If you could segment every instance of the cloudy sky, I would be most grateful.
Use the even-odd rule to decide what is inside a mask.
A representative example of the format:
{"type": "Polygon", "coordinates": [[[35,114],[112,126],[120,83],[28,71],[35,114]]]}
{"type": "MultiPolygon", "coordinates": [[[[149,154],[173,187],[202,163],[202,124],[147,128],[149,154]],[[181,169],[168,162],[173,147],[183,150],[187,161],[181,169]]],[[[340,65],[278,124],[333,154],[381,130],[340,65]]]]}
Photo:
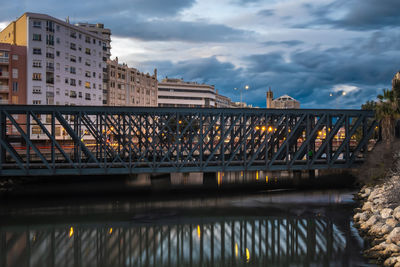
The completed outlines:
{"type": "Polygon", "coordinates": [[[54,0],[16,0],[3,2],[0,11],[0,29],[25,12],[45,13],[63,20],[68,16],[72,22],[104,23],[112,32],[112,56],[144,72],[152,72],[157,67],[159,81],[166,76],[215,85],[220,92],[236,101],[240,100],[239,92],[233,89],[249,85],[251,89],[243,94],[244,101],[260,107],[265,107],[265,91],[271,86],[275,97],[287,94],[299,100],[303,108],[358,108],[367,100],[372,100],[384,88],[389,88],[394,74],[400,70],[400,0],[114,0],[108,2],[104,0],[68,0],[55,4],[54,0]]]}

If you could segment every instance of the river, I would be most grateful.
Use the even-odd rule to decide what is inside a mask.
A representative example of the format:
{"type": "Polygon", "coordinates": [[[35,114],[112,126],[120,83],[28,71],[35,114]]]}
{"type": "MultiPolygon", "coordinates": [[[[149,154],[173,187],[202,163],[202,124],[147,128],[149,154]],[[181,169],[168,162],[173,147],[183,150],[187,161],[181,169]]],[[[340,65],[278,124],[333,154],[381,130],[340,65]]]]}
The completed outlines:
{"type": "Polygon", "coordinates": [[[77,197],[31,199],[24,198],[4,200],[0,205],[0,266],[10,267],[83,266],[372,266],[361,256],[365,245],[352,224],[352,211],[356,204],[352,199],[353,191],[343,190],[285,191],[272,190],[238,194],[203,194],[187,195],[171,194],[163,195],[156,193],[147,196],[95,197],[89,198],[77,197]]]}

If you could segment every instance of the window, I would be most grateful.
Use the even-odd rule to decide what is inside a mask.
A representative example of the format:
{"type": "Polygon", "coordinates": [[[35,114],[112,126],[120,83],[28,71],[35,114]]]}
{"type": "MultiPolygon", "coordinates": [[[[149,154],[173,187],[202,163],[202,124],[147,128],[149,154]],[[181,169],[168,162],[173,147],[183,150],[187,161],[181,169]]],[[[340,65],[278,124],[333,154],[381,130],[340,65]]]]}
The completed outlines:
{"type": "Polygon", "coordinates": [[[89,36],[85,36],[85,41],[86,43],[90,43],[90,37],[89,36]]]}
{"type": "Polygon", "coordinates": [[[76,96],[76,91],[71,90],[70,93],[70,98],[76,98],[77,94],[76,96]]]}
{"type": "Polygon", "coordinates": [[[65,84],[68,84],[69,83],[69,79],[67,78],[65,78],[65,84]]]}
{"type": "Polygon", "coordinates": [[[41,55],[42,53],[41,52],[41,48],[33,48],[33,54],[37,55],[41,55]]]}
{"type": "Polygon", "coordinates": [[[56,63],[56,69],[59,70],[60,70],[60,63],[56,63]]]}
{"type": "Polygon", "coordinates": [[[76,38],[76,32],[75,31],[71,31],[70,34],[71,39],[72,38],[76,38]]]}
{"type": "Polygon", "coordinates": [[[60,55],[60,51],[56,51],[56,56],[59,57],[60,55]]]}
{"type": "Polygon", "coordinates": [[[67,90],[65,90],[65,96],[69,96],[69,91],[67,90]]]}
{"type": "Polygon", "coordinates": [[[78,92],[78,97],[81,98],[82,98],[82,92],[78,92]]]}
{"type": "Polygon", "coordinates": [[[33,27],[36,28],[41,28],[41,21],[33,21],[33,27]]]}
{"type": "Polygon", "coordinates": [[[41,94],[41,87],[39,86],[34,86],[32,92],[34,94],[41,94]]]}
{"type": "MultiPolygon", "coordinates": [[[[34,125],[36,126],[32,126],[32,134],[38,135],[43,133],[42,132],[42,131],[39,125],[34,125]]],[[[41,104],[39,103],[32,103],[35,104],[41,104]]],[[[33,102],[38,102],[34,100],[33,102]]]]}
{"type": "Polygon", "coordinates": [[[50,21],[46,21],[46,30],[50,32],[54,32],[54,24],[55,26],[54,22],[50,21]]]}
{"type": "Polygon", "coordinates": [[[85,51],[86,54],[90,55],[91,53],[91,52],[90,48],[86,48],[85,51]]]}
{"type": "Polygon", "coordinates": [[[93,40],[93,44],[96,44],[96,40],[94,38],[93,40]]]}
{"type": "Polygon", "coordinates": [[[76,74],[76,68],[71,66],[70,69],[70,73],[72,74],[76,74]]]}
{"type": "Polygon", "coordinates": [[[81,63],[82,59],[82,57],[78,57],[78,62],[81,63]]]}
{"type": "Polygon", "coordinates": [[[93,83],[93,88],[96,89],[96,85],[97,84],[93,83]]]}
{"type": "Polygon", "coordinates": [[[87,66],[91,66],[91,64],[90,60],[86,60],[85,65],[87,66]]]}
{"type": "Polygon", "coordinates": [[[33,41],[41,41],[41,34],[33,34],[33,41]]]}
{"type": "Polygon", "coordinates": [[[59,33],[60,29],[60,25],[56,25],[56,29],[59,33]]]}
{"type": "Polygon", "coordinates": [[[56,95],[60,95],[60,88],[56,88],[56,95]]]}
{"type": "Polygon", "coordinates": [[[41,68],[41,61],[39,60],[33,60],[33,67],[36,68],[41,68]]]}
{"type": "Polygon", "coordinates": [[[76,86],[76,80],[71,78],[70,81],[70,85],[72,86],[76,86]]]}
{"type": "Polygon", "coordinates": [[[12,60],[18,60],[18,55],[14,54],[13,56],[12,54],[12,60]]]}
{"type": "Polygon", "coordinates": [[[72,62],[76,62],[76,57],[71,55],[70,60],[72,62]]]}
{"type": "Polygon", "coordinates": [[[85,93],[85,100],[91,100],[90,93],[85,93]]]}
{"type": "Polygon", "coordinates": [[[76,50],[76,44],[74,43],[70,43],[70,49],[72,50],[76,50]]]}
{"type": "Polygon", "coordinates": [[[78,50],[81,51],[82,51],[82,47],[83,46],[79,45],[78,50]]]}
{"type": "Polygon", "coordinates": [[[17,79],[18,79],[18,69],[13,68],[12,71],[12,78],[17,79]]]}
{"type": "Polygon", "coordinates": [[[47,45],[51,45],[54,46],[54,35],[50,34],[46,35],[46,43],[47,45]]]}
{"type": "Polygon", "coordinates": [[[79,87],[80,86],[82,85],[82,81],[80,79],[78,82],[79,87]]]}
{"type": "Polygon", "coordinates": [[[54,59],[54,53],[48,53],[47,51],[46,56],[46,58],[54,59]]]}
{"type": "Polygon", "coordinates": [[[33,80],[36,80],[41,81],[42,80],[41,77],[41,73],[33,73],[33,80]]]}
{"type": "Polygon", "coordinates": [[[93,77],[96,77],[96,73],[94,71],[93,73],[93,77]]]}
{"type": "Polygon", "coordinates": [[[56,39],[56,43],[59,44],[60,44],[60,38],[58,36],[56,39]]]}
{"type": "Polygon", "coordinates": [[[65,67],[65,71],[68,72],[69,72],[69,66],[67,64],[65,67]]]}
{"type": "Polygon", "coordinates": [[[14,92],[18,92],[18,82],[13,82],[12,85],[12,91],[14,92]]]}
{"type": "Polygon", "coordinates": [[[91,76],[89,71],[86,71],[85,73],[85,77],[89,77],[90,79],[91,76]]]}
{"type": "Polygon", "coordinates": [[[90,89],[91,87],[90,86],[90,82],[85,82],[85,88],[86,88],[90,89]]]}

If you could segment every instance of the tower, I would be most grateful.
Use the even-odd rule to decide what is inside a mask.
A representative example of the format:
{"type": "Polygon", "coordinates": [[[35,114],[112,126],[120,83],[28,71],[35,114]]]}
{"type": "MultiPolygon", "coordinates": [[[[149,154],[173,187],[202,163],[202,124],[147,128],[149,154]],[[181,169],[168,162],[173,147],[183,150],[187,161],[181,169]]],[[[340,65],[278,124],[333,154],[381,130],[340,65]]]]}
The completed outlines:
{"type": "Polygon", "coordinates": [[[267,92],[266,103],[266,107],[268,108],[272,108],[273,95],[273,91],[272,93],[271,88],[269,88],[269,90],[267,92]]]}

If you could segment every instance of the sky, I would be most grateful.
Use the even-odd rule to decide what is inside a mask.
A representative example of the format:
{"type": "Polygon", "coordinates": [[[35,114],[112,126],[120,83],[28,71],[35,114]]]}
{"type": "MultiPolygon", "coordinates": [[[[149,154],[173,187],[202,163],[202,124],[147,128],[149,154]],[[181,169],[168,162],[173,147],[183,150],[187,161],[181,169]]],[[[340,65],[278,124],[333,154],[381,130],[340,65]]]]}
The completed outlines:
{"type": "Polygon", "coordinates": [[[72,0],[66,1],[44,0],[15,0],[3,2],[0,11],[0,30],[25,12],[44,13],[63,20],[68,16],[71,23],[81,22],[102,23],[112,31],[112,56],[143,72],[152,73],[157,68],[159,81],[165,77],[176,78],[214,85],[219,92],[235,101],[240,99],[239,89],[249,85],[249,91],[243,90],[243,101],[258,107],[265,107],[266,90],[271,87],[275,98],[287,94],[300,101],[302,108],[358,108],[368,100],[374,100],[383,88],[390,88],[393,76],[400,68],[400,0],[112,0],[72,0]]]}

